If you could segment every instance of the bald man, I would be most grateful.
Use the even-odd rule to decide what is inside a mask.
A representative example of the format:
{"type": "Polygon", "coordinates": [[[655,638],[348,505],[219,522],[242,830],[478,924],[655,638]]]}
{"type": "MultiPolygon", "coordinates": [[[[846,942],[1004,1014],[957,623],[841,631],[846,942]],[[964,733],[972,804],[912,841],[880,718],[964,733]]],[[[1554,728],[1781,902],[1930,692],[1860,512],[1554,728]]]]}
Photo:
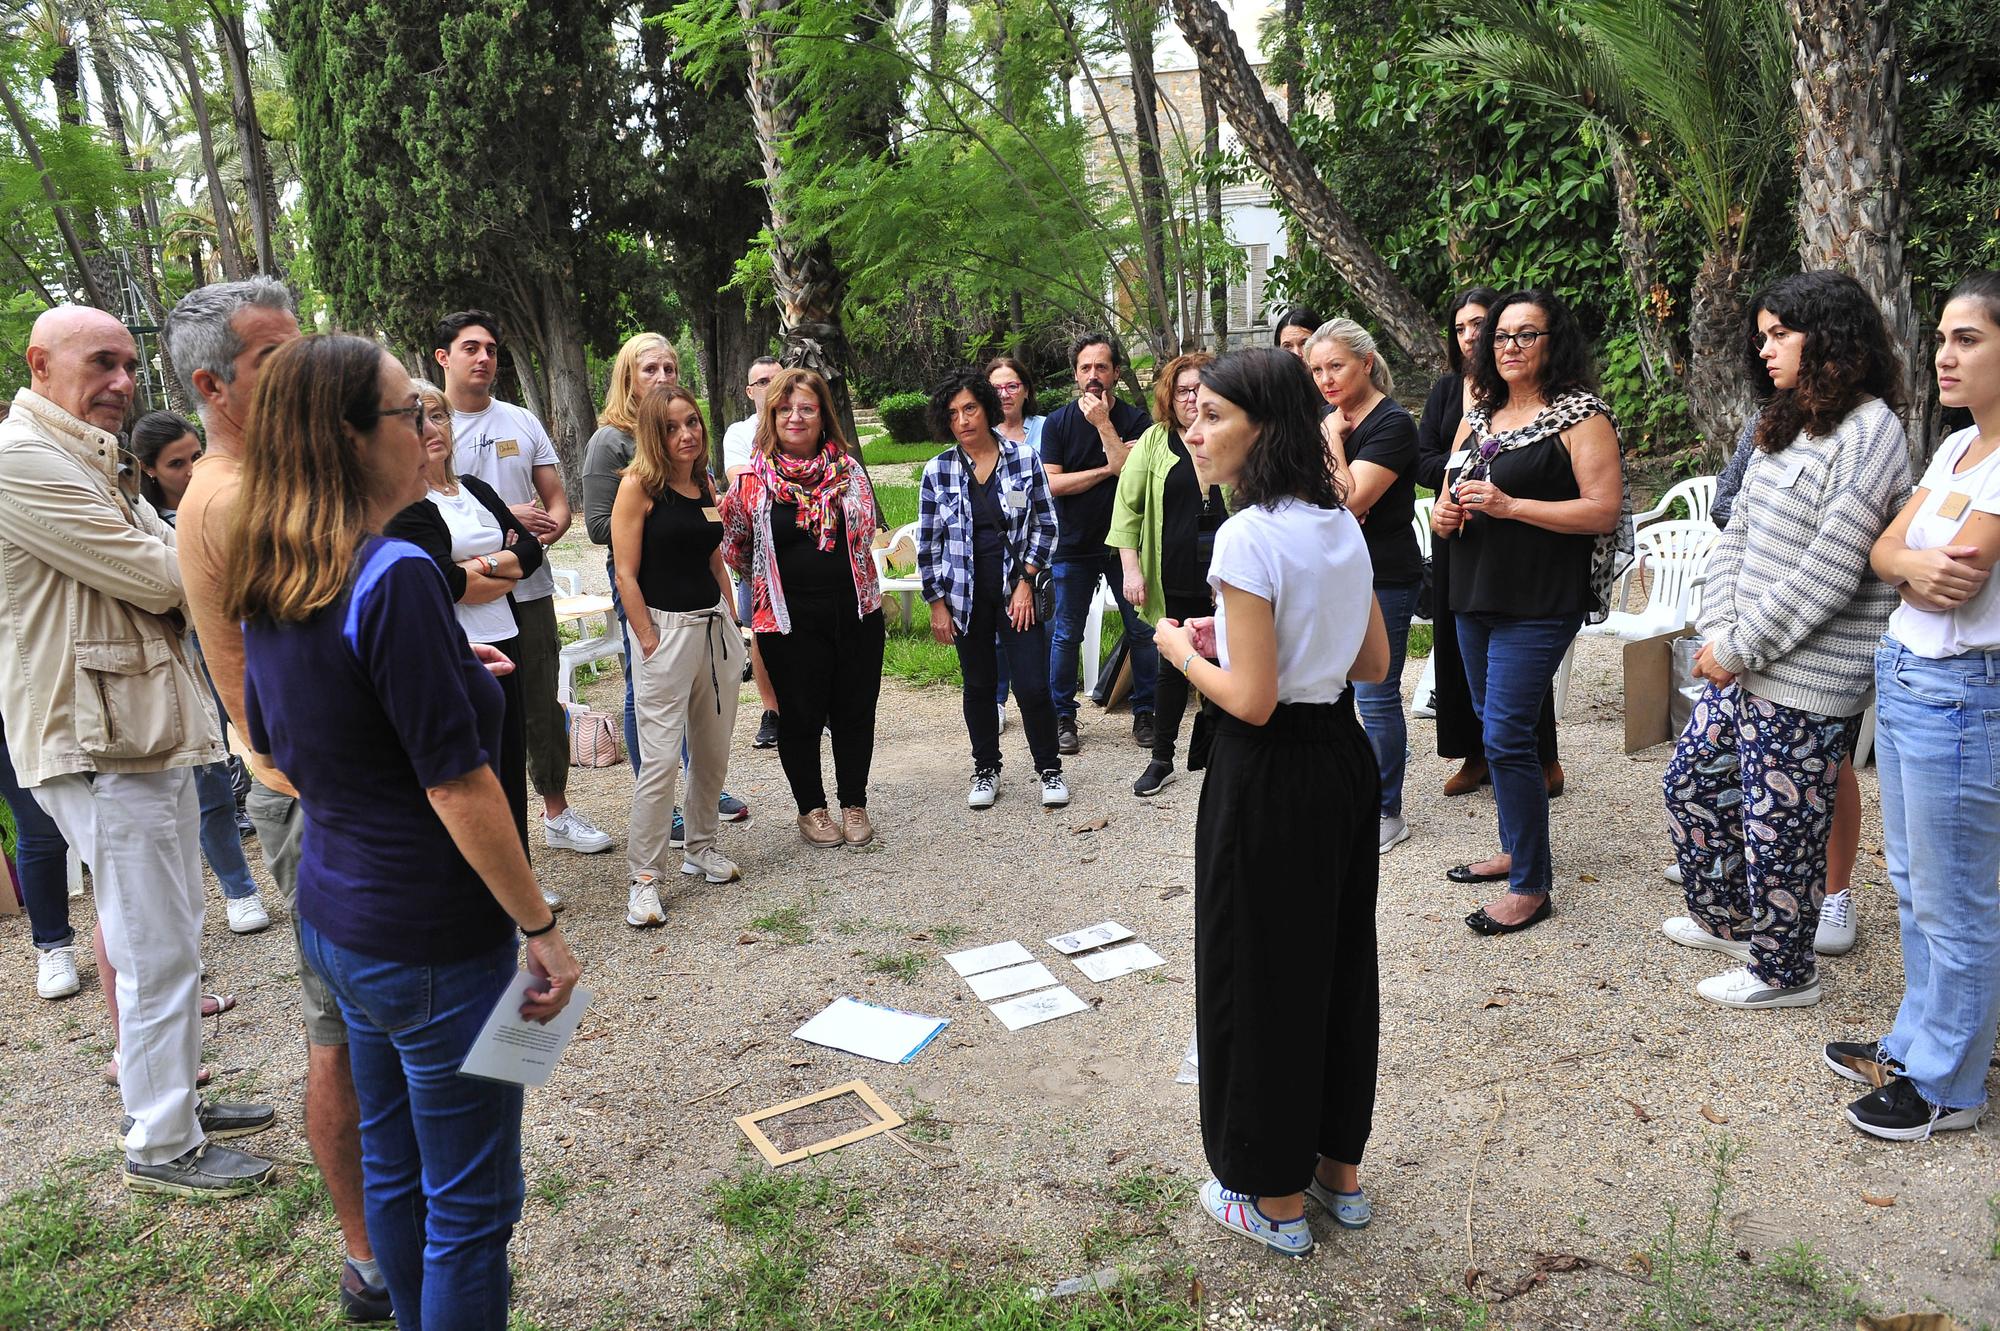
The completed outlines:
{"type": "Polygon", "coordinates": [[[184,647],[183,591],[171,533],[147,505],[128,505],[117,487],[118,430],[131,408],[138,362],[134,340],[117,319],[99,310],[64,306],[46,311],[34,324],[26,354],[31,379],[0,426],[0,710],[17,776],[92,870],[100,930],[117,982],[125,1183],[135,1189],[193,1196],[226,1196],[248,1191],[269,1177],[271,1163],[212,1140],[262,1130],[275,1118],[270,1107],[196,1101],[200,1045],[199,945],[202,905],[194,767],[224,758],[217,721],[184,647]]]}

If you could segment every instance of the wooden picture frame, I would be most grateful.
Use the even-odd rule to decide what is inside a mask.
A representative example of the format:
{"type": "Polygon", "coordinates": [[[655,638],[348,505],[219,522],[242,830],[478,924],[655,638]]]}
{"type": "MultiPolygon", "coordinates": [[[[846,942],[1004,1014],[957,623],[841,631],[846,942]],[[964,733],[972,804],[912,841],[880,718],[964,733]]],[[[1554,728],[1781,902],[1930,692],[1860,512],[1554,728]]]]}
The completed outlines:
{"type": "Polygon", "coordinates": [[[739,1117],[733,1120],[768,1164],[777,1167],[843,1147],[904,1125],[905,1120],[861,1080],[855,1080],[739,1117]],[[763,1122],[819,1102],[830,1100],[850,1093],[855,1094],[878,1119],[876,1123],[786,1152],[781,1152],[760,1127],[763,1122]]]}

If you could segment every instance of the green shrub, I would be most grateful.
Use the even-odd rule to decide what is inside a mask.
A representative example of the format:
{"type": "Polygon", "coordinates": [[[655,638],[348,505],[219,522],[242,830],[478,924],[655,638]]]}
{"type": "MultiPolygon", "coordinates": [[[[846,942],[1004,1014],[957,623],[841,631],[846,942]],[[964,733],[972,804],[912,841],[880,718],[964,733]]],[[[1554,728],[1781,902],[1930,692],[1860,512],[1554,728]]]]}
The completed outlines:
{"type": "Polygon", "coordinates": [[[881,400],[877,407],[883,424],[894,442],[902,444],[922,443],[929,440],[930,432],[927,416],[928,398],[924,393],[906,392],[892,395],[881,400]]]}

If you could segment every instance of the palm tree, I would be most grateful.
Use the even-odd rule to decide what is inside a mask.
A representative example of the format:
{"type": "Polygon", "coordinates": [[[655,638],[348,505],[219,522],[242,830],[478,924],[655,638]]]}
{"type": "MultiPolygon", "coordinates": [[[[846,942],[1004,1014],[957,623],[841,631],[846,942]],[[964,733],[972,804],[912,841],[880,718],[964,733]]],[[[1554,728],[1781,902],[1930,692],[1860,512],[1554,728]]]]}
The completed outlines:
{"type": "MultiPolygon", "coordinates": [[[[1550,111],[1599,125],[1614,140],[1613,175],[1620,185],[1621,218],[1631,205],[1631,163],[1644,162],[1656,172],[1703,233],[1703,257],[1693,282],[1687,327],[1691,356],[1685,383],[1691,417],[1712,446],[1727,446],[1750,408],[1738,371],[1745,282],[1754,267],[1752,224],[1771,178],[1788,146],[1789,70],[1783,19],[1774,0],[1578,0],[1558,8],[1524,0],[1457,0],[1460,29],[1421,45],[1418,54],[1440,62],[1468,85],[1499,82],[1550,111]]],[[[1636,293],[1643,305],[1651,294],[1644,286],[1636,293]]]]}

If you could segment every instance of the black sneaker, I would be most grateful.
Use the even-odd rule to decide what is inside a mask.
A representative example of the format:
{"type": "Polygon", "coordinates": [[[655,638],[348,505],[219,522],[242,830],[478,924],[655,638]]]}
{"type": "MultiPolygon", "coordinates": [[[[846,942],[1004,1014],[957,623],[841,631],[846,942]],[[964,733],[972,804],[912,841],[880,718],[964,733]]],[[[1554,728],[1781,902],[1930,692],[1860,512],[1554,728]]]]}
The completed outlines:
{"type": "Polygon", "coordinates": [[[759,727],[753,742],[753,748],[760,749],[776,748],[778,741],[778,713],[773,710],[764,710],[759,727]]]}
{"type": "Polygon", "coordinates": [[[1175,770],[1172,764],[1155,759],[1148,764],[1141,776],[1134,784],[1133,791],[1136,796],[1145,797],[1155,795],[1175,778],[1175,770]]]}
{"type": "Polygon", "coordinates": [[[1056,723],[1058,752],[1066,756],[1079,754],[1080,750],[1080,739],[1075,718],[1059,716],[1056,723]]]}
{"type": "Polygon", "coordinates": [[[1150,711],[1135,713],[1133,720],[1132,733],[1135,746],[1148,750],[1153,747],[1155,732],[1155,723],[1154,714],[1150,711]]]}
{"type": "Polygon", "coordinates": [[[1863,1132],[1886,1140],[1906,1141],[1927,1139],[1936,1131],[1964,1130],[1975,1127],[1986,1108],[1985,1103],[1963,1109],[1932,1105],[1907,1077],[1898,1076],[1852,1103],[1846,1111],[1847,1120],[1863,1132]]]}
{"type": "Polygon", "coordinates": [[[344,1321],[357,1324],[384,1323],[392,1321],[393,1315],[390,1297],[386,1287],[370,1286],[350,1259],[344,1263],[339,1285],[339,1297],[344,1321]]]}
{"type": "MultiPolygon", "coordinates": [[[[198,1123],[205,1137],[220,1140],[251,1135],[269,1128],[275,1122],[275,1111],[270,1105],[204,1100],[198,1104],[198,1123]]],[[[127,1115],[122,1118],[116,1140],[121,1150],[125,1149],[125,1139],[135,1125],[134,1117],[127,1115]]]]}
{"type": "Polygon", "coordinates": [[[1902,1065],[1883,1055],[1879,1041],[1837,1041],[1827,1043],[1823,1049],[1823,1062],[1842,1078],[1880,1088],[1889,1078],[1902,1074],[1902,1065]]]}
{"type": "Polygon", "coordinates": [[[123,1171],[125,1185],[130,1189],[193,1197],[225,1197],[249,1193],[267,1181],[276,1167],[268,1160],[210,1141],[165,1164],[148,1165],[125,1161],[123,1171]]]}

